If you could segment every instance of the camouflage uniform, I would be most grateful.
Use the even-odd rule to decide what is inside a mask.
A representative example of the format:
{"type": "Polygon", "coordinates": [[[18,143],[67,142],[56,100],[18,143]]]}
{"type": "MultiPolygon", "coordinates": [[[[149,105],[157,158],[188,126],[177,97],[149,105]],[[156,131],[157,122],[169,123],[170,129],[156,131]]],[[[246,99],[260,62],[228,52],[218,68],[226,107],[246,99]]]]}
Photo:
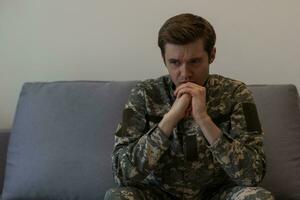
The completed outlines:
{"type": "Polygon", "coordinates": [[[250,92],[246,87],[244,83],[217,75],[210,75],[205,83],[207,100],[207,113],[222,132],[222,136],[212,145],[207,142],[200,128],[193,120],[191,116],[181,120],[174,129],[170,137],[165,136],[157,125],[163,117],[170,109],[175,99],[174,93],[174,85],[168,75],[154,79],[150,79],[139,83],[131,92],[123,113],[123,120],[118,126],[115,135],[115,144],[112,157],[113,161],[113,171],[115,180],[121,187],[109,190],[106,194],[106,199],[239,199],[273,199],[270,193],[262,188],[256,186],[262,179],[265,173],[265,158],[263,150],[263,135],[253,99],[250,92]]]}

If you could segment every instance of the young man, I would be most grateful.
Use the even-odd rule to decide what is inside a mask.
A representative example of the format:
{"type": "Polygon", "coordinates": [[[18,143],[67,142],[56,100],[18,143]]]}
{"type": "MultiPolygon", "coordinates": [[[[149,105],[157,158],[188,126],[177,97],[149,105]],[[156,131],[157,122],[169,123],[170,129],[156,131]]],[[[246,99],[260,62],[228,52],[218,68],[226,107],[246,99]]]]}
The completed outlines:
{"type": "Polygon", "coordinates": [[[209,66],[214,60],[216,53],[215,44],[216,36],[213,28],[210,23],[201,17],[190,14],[182,14],[168,19],[159,31],[158,44],[161,50],[163,59],[169,74],[158,78],[140,82],[131,92],[123,113],[123,120],[119,125],[115,134],[115,144],[113,154],[113,170],[115,179],[120,187],[107,191],[105,199],[207,199],[211,200],[222,199],[264,199],[268,200],[273,199],[271,193],[262,188],[257,186],[261,181],[265,173],[265,158],[263,150],[263,134],[253,99],[250,92],[242,82],[216,75],[209,75],[209,66]]]}

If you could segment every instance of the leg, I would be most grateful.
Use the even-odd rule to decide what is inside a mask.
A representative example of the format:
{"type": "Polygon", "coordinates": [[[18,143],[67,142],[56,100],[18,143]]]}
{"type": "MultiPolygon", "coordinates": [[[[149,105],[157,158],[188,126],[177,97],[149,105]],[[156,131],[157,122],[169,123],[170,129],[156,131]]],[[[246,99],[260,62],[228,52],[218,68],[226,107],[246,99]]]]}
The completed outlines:
{"type": "Polygon", "coordinates": [[[274,200],[274,198],[271,193],[263,188],[259,187],[250,187],[236,186],[227,189],[220,194],[220,199],[229,200],[274,200]]]}
{"type": "Polygon", "coordinates": [[[120,187],[118,188],[114,188],[107,191],[105,195],[104,200],[130,200],[141,199],[139,200],[145,199],[143,193],[143,192],[136,188],[132,187],[120,187]]]}
{"type": "Polygon", "coordinates": [[[160,199],[167,200],[172,199],[169,195],[160,190],[160,189],[148,186],[138,187],[120,187],[111,189],[107,191],[105,195],[104,200],[155,200],[160,199]]]}

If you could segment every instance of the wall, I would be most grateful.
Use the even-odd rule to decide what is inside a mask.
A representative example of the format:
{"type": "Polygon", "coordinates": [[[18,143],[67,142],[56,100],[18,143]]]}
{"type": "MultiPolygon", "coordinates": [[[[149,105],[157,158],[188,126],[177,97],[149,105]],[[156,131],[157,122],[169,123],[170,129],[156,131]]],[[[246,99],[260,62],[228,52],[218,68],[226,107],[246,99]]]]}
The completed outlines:
{"type": "Polygon", "coordinates": [[[23,83],[31,81],[80,80],[128,80],[152,78],[156,77],[167,72],[164,67],[157,44],[157,32],[165,20],[174,15],[185,12],[189,12],[201,15],[210,21],[216,29],[217,35],[217,57],[211,68],[211,73],[219,73],[248,83],[269,84],[294,83],[300,89],[299,68],[300,64],[299,53],[300,42],[299,38],[300,32],[299,13],[300,1],[294,0],[253,0],[249,1],[231,0],[224,1],[208,0],[191,0],[187,1],[171,0],[153,0],[149,1],[131,0],[124,1],[108,0],[25,0],[0,0],[0,128],[11,128],[18,96],[23,83]]]}

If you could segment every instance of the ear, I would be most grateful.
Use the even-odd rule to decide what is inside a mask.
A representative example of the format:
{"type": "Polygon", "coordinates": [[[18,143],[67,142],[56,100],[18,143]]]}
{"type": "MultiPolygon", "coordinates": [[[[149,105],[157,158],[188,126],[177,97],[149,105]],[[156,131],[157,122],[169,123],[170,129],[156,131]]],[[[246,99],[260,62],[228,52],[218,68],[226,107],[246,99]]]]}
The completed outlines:
{"type": "Polygon", "coordinates": [[[216,48],[215,46],[212,50],[209,60],[209,64],[213,63],[214,60],[216,55],[216,48]]]}

